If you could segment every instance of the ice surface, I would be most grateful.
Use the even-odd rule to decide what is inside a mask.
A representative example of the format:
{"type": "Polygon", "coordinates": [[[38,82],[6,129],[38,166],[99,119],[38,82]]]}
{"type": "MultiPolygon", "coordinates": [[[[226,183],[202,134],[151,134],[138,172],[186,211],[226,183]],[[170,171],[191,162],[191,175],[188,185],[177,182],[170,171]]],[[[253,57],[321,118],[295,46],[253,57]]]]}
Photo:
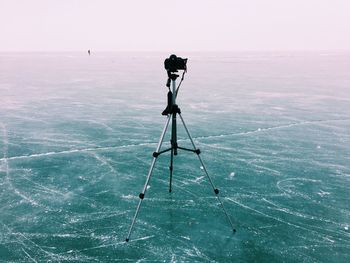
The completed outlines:
{"type": "MultiPolygon", "coordinates": [[[[114,262],[350,262],[350,193],[350,94],[348,90],[350,83],[350,53],[255,53],[206,53],[178,54],[189,57],[189,71],[179,93],[178,102],[187,125],[201,151],[201,155],[237,230],[234,236],[196,156],[188,152],[179,152],[174,162],[173,193],[168,193],[169,159],[167,155],[160,155],[129,244],[124,241],[134,213],[165,118],[160,115],[166,104],[166,74],[163,68],[163,60],[170,54],[152,53],[95,53],[90,57],[77,53],[0,53],[0,262],[114,262]]],[[[179,126],[179,144],[185,147],[192,147],[183,128],[179,126]]],[[[166,135],[164,148],[169,145],[169,135],[166,135]]]]}

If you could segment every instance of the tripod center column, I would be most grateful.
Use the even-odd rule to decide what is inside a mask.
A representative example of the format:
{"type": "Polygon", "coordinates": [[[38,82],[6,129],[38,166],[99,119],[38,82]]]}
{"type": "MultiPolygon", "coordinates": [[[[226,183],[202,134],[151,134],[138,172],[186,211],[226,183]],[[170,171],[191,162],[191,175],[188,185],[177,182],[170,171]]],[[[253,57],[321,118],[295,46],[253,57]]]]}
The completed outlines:
{"type": "Polygon", "coordinates": [[[177,108],[176,105],[176,81],[177,75],[175,74],[174,73],[171,79],[172,89],[172,107],[171,111],[172,117],[172,126],[171,141],[171,145],[174,151],[174,155],[177,155],[177,138],[176,115],[177,113],[175,109],[177,108]]]}

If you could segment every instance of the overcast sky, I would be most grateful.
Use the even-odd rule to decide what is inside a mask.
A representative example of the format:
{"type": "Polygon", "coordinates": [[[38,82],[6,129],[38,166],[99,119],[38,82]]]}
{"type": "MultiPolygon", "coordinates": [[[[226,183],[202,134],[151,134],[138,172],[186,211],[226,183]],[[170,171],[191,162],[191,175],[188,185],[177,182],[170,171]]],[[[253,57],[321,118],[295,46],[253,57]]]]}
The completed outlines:
{"type": "Polygon", "coordinates": [[[350,50],[350,0],[171,0],[41,0],[0,0],[0,51],[78,51],[90,49],[110,51],[209,51],[264,50],[350,50]]]}

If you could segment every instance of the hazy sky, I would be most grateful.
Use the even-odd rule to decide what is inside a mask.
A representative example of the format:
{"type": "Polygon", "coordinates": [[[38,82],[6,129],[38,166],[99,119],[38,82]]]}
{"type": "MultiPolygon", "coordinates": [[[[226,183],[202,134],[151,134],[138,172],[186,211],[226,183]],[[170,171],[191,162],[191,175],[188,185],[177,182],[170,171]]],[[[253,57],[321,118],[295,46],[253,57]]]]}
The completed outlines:
{"type": "Polygon", "coordinates": [[[43,51],[98,50],[181,51],[273,50],[350,50],[350,0],[171,0],[42,0],[0,0],[0,51],[43,51]]]}

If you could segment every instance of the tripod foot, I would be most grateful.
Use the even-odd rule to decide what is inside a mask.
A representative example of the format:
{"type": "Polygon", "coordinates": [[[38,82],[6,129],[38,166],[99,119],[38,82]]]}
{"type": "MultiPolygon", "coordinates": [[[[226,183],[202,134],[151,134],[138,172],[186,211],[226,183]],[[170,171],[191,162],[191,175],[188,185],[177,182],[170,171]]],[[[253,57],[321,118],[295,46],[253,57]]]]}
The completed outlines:
{"type": "Polygon", "coordinates": [[[236,233],[236,229],[233,229],[233,232],[236,233]]]}
{"type": "Polygon", "coordinates": [[[219,193],[219,189],[215,188],[217,189],[214,189],[215,194],[218,195],[219,193]]]}
{"type": "Polygon", "coordinates": [[[129,238],[125,238],[127,239],[124,241],[129,242],[129,238]]]}

